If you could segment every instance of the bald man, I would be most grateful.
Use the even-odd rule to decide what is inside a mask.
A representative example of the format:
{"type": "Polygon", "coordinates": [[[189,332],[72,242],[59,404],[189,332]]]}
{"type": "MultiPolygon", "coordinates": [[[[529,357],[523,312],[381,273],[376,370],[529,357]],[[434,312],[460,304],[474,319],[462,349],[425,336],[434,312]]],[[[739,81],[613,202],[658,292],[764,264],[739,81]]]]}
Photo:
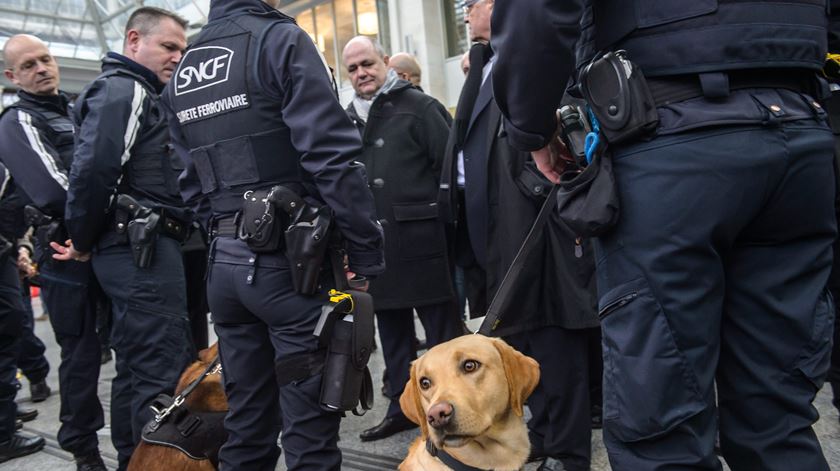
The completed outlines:
{"type": "Polygon", "coordinates": [[[415,87],[422,90],[420,86],[421,80],[421,69],[418,61],[413,55],[403,52],[392,55],[388,63],[388,67],[394,70],[398,77],[409,82],[415,87]]]}
{"type": "Polygon", "coordinates": [[[26,193],[32,205],[44,215],[43,224],[35,226],[36,243],[44,300],[51,314],[49,318],[61,351],[61,364],[59,368],[60,400],[61,405],[58,441],[62,448],[73,454],[79,471],[102,471],[106,469],[99,454],[97,433],[104,425],[103,410],[97,394],[101,353],[96,330],[95,304],[96,282],[89,262],[74,261],[62,262],[52,260],[49,242],[66,240],[66,230],[63,223],[68,184],[68,173],[73,159],[74,145],[73,124],[69,117],[70,99],[59,90],[60,78],[59,67],[46,46],[39,38],[29,35],[18,35],[11,38],[4,47],[5,76],[19,88],[19,101],[6,110],[0,119],[0,157],[10,173],[12,181],[26,193]]]}

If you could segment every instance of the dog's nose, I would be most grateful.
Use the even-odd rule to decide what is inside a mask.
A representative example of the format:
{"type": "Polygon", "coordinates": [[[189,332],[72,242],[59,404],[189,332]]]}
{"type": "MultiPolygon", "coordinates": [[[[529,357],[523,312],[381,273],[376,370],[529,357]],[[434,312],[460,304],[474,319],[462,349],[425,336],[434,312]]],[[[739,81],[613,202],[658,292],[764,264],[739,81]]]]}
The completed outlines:
{"type": "Polygon", "coordinates": [[[440,428],[445,426],[449,423],[451,418],[454,413],[454,406],[448,402],[439,402],[430,407],[427,414],[428,423],[434,428],[440,428]]]}

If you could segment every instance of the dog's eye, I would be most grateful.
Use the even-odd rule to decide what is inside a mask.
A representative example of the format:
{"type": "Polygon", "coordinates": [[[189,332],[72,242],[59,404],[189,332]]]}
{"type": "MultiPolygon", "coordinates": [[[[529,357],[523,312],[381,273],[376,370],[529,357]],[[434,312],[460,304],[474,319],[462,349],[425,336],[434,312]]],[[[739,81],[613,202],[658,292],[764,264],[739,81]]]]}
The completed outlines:
{"type": "Polygon", "coordinates": [[[430,379],[424,377],[419,380],[419,382],[421,389],[426,390],[430,388],[432,384],[430,379]]]}
{"type": "Polygon", "coordinates": [[[463,363],[462,367],[463,369],[466,373],[470,373],[475,371],[479,368],[480,364],[478,361],[472,360],[467,360],[463,363]]]}

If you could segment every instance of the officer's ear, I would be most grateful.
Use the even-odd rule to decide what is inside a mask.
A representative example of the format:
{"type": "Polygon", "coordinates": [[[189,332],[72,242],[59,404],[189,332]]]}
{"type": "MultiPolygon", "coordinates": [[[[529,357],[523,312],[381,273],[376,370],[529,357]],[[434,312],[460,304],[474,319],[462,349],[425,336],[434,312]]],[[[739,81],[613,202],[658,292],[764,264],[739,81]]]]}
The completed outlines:
{"type": "Polygon", "coordinates": [[[14,84],[17,84],[15,76],[12,70],[8,68],[4,70],[4,75],[8,80],[14,84]]]}
{"type": "Polygon", "coordinates": [[[388,66],[390,59],[390,57],[386,54],[387,55],[383,56],[383,61],[386,66],[388,66]]]}
{"type": "Polygon", "coordinates": [[[132,57],[138,50],[141,38],[140,32],[135,29],[130,29],[126,34],[124,42],[124,53],[132,52],[126,56],[132,57]]]}

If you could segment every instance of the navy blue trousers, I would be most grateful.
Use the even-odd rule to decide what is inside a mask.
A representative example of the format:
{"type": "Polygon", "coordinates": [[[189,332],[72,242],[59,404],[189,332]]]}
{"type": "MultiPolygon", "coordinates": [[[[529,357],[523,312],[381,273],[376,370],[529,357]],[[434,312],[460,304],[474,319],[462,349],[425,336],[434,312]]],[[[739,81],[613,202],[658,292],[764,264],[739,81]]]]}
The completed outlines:
{"type": "Polygon", "coordinates": [[[15,431],[16,404],[14,400],[17,390],[16,374],[17,370],[18,343],[23,329],[22,325],[24,313],[20,291],[18,272],[16,264],[9,256],[0,258],[0,442],[9,440],[15,431]]]}
{"type": "Polygon", "coordinates": [[[22,301],[24,309],[22,336],[19,343],[18,362],[17,366],[31,383],[36,383],[44,380],[47,376],[49,372],[50,366],[44,354],[46,349],[44,343],[34,334],[34,315],[31,303],[30,294],[30,284],[25,278],[21,283],[21,289],[22,301]]]}
{"type": "Polygon", "coordinates": [[[98,450],[98,440],[96,432],[104,426],[104,413],[97,393],[100,370],[100,343],[97,337],[95,303],[95,281],[91,263],[46,261],[41,270],[42,299],[49,311],[49,317],[56,339],[61,351],[61,362],[59,368],[60,419],[61,425],[57,434],[60,447],[74,454],[88,454],[98,450]]]}
{"type": "Polygon", "coordinates": [[[195,357],[189,332],[189,324],[186,308],[185,281],[179,242],[160,235],[150,267],[138,269],[133,261],[130,246],[116,245],[98,249],[92,257],[93,268],[103,290],[111,301],[113,314],[112,347],[116,354],[116,376],[113,381],[111,395],[111,419],[112,441],[118,452],[120,470],[125,469],[135,446],[139,441],[143,426],[154,417],[149,405],[160,394],[173,394],[179,378],[184,369],[195,357]]]}
{"type": "Polygon", "coordinates": [[[819,470],[829,469],[812,426],[819,416],[812,404],[828,369],[834,315],[831,299],[824,291],[832,262],[832,244],[836,236],[834,208],[833,136],[809,97],[779,90],[744,90],[718,100],[695,99],[660,109],[660,135],[652,140],[614,149],[613,159],[622,215],[616,228],[598,241],[597,269],[604,356],[604,436],[612,468],[617,471],[693,469],[721,470],[721,465],[714,452],[715,432],[719,429],[722,454],[733,470],[819,470]]]}
{"type": "MultiPolygon", "coordinates": [[[[417,357],[414,344],[415,332],[413,308],[377,311],[376,316],[382,350],[386,368],[386,381],[389,386],[387,393],[390,401],[386,417],[393,417],[402,415],[399,403],[399,398],[409,378],[410,364],[417,357]]],[[[448,302],[426,306],[417,307],[416,311],[425,331],[427,349],[464,334],[464,330],[455,299],[448,302]]]]}
{"type": "Polygon", "coordinates": [[[319,404],[321,374],[279,388],[275,371],[275,363],[292,356],[317,350],[318,344],[313,332],[325,301],[325,296],[304,297],[293,290],[288,262],[284,255],[264,254],[256,257],[242,241],[227,238],[215,239],[211,249],[212,262],[208,279],[208,300],[218,338],[229,411],[224,423],[229,437],[219,454],[221,471],[247,470],[252,471],[274,471],[279,455],[277,440],[281,427],[280,418],[282,413],[282,444],[287,470],[338,471],[341,466],[341,454],[337,444],[341,414],[322,410],[319,404]]]}
{"type": "Polygon", "coordinates": [[[591,420],[589,346],[593,339],[592,329],[573,330],[549,326],[504,337],[505,341],[522,353],[535,359],[540,365],[541,374],[539,383],[527,401],[532,417],[528,424],[529,434],[533,454],[560,459],[568,471],[589,471],[591,458],[591,420]]]}

